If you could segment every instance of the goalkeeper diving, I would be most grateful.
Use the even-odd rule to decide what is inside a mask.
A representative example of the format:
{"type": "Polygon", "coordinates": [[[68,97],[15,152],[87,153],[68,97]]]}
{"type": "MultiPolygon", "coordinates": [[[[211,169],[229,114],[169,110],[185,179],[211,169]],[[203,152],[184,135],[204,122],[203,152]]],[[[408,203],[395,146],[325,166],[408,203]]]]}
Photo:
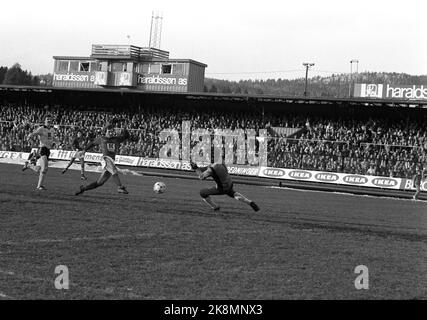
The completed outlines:
{"type": "Polygon", "coordinates": [[[240,193],[233,190],[233,182],[231,177],[225,164],[221,163],[214,163],[209,165],[205,167],[198,167],[196,163],[190,162],[191,168],[198,174],[199,179],[204,180],[210,177],[216,182],[216,186],[209,188],[205,188],[200,190],[200,195],[203,201],[209,205],[214,211],[220,210],[220,207],[212,200],[211,196],[218,195],[227,195],[250,206],[254,211],[259,211],[260,209],[257,204],[240,193]]]}

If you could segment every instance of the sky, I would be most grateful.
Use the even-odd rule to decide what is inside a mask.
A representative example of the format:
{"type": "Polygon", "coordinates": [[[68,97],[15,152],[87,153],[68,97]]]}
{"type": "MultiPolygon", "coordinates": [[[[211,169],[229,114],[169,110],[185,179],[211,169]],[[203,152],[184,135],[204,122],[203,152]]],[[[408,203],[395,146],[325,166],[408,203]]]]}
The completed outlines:
{"type": "Polygon", "coordinates": [[[192,59],[207,64],[206,77],[231,80],[250,79],[291,79],[305,77],[304,62],[315,63],[309,72],[309,76],[325,76],[335,73],[348,73],[352,70],[376,72],[401,72],[413,75],[427,75],[427,25],[425,19],[427,1],[423,0],[362,0],[354,1],[340,0],[280,0],[247,1],[235,0],[158,0],[154,1],[130,0],[75,0],[71,1],[55,0],[2,0],[0,26],[0,66],[10,66],[17,62],[25,69],[35,74],[53,73],[53,55],[90,56],[91,44],[130,44],[145,47],[149,44],[152,11],[161,13],[163,17],[160,48],[170,52],[170,58],[192,59]],[[360,62],[351,64],[353,58],[360,62]]]}

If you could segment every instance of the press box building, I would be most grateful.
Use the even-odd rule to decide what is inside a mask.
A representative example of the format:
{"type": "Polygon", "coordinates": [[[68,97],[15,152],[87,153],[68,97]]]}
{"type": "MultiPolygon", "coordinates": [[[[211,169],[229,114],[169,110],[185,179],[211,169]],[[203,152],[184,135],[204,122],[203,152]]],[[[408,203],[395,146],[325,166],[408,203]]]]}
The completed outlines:
{"type": "Polygon", "coordinates": [[[203,92],[205,69],[208,65],[189,59],[170,59],[168,51],[153,48],[141,47],[130,45],[105,45],[93,44],[90,57],[68,56],[54,56],[54,64],[53,87],[72,88],[124,88],[147,91],[192,92],[203,92]]]}

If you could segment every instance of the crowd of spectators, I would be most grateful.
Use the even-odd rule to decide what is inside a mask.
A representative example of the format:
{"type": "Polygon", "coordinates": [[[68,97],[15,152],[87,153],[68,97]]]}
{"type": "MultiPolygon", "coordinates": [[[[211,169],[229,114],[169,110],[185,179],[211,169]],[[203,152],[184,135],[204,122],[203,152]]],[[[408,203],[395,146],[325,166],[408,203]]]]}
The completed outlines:
{"type": "Polygon", "coordinates": [[[27,141],[26,137],[38,124],[42,124],[45,115],[49,114],[57,130],[57,136],[61,142],[60,148],[70,149],[72,140],[77,130],[82,130],[86,134],[92,134],[97,128],[101,128],[108,122],[116,118],[116,127],[129,129],[133,139],[121,145],[120,154],[153,158],[157,158],[163,143],[159,140],[159,132],[164,129],[173,129],[181,133],[181,125],[184,120],[191,121],[191,128],[210,129],[268,129],[268,165],[272,167],[295,168],[313,170],[401,177],[411,177],[417,167],[427,164],[427,130],[425,118],[416,121],[383,119],[356,120],[349,118],[337,118],[287,114],[279,115],[219,110],[195,110],[171,108],[140,108],[118,112],[110,110],[91,110],[81,107],[0,105],[0,150],[19,151],[28,151],[37,145],[37,140],[27,141]],[[291,137],[282,136],[273,130],[278,127],[285,128],[299,128],[291,137]]]}
{"type": "Polygon", "coordinates": [[[318,118],[308,120],[304,125],[302,132],[297,139],[280,138],[270,142],[269,155],[276,167],[300,168],[315,170],[399,177],[411,177],[417,168],[427,163],[427,129],[423,122],[393,121],[386,119],[379,119],[366,121],[350,119],[338,119],[332,120],[318,118]]]}

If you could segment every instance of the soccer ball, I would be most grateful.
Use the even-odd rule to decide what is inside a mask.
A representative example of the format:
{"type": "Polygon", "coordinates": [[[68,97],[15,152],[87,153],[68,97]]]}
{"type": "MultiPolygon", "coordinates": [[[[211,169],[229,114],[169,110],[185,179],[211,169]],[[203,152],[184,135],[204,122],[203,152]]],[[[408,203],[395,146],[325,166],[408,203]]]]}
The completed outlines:
{"type": "Polygon", "coordinates": [[[156,182],[154,185],[153,189],[155,193],[161,194],[159,193],[164,193],[166,189],[166,187],[165,183],[161,182],[156,182]]]}

